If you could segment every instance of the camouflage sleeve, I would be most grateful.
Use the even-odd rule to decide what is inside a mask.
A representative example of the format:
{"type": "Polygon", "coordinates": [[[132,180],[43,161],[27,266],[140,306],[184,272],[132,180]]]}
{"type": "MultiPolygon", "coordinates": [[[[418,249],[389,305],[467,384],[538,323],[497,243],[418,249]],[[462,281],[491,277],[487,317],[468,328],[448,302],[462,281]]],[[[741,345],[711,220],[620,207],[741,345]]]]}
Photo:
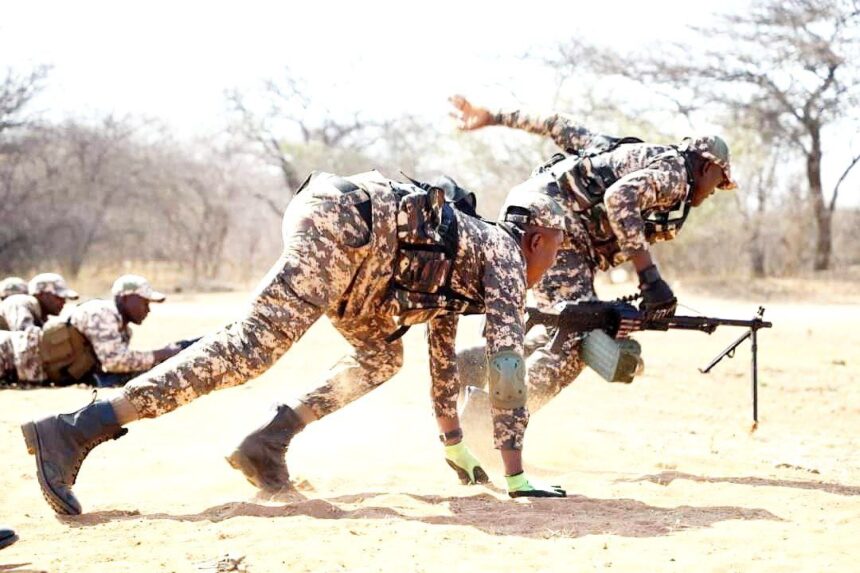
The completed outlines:
{"type": "Polygon", "coordinates": [[[544,116],[519,110],[507,111],[503,110],[493,114],[493,124],[526,131],[535,134],[549,137],[562,149],[575,151],[589,146],[595,134],[575,122],[572,117],[566,114],[556,113],[544,116]]]}
{"type": "Polygon", "coordinates": [[[8,324],[9,330],[14,331],[24,331],[29,328],[38,327],[39,322],[36,316],[37,310],[33,308],[29,300],[25,297],[19,300],[17,296],[6,301],[4,311],[4,316],[8,324]]]}
{"type": "Polygon", "coordinates": [[[648,246],[642,212],[657,208],[668,208],[684,199],[687,191],[686,172],[684,166],[675,159],[667,159],[650,165],[646,168],[634,171],[621,178],[606,190],[604,201],[608,219],[622,251],[628,255],[637,250],[647,250],[648,246]]]}
{"type": "Polygon", "coordinates": [[[108,311],[103,311],[88,314],[84,323],[75,322],[74,326],[80,330],[92,345],[101,367],[102,371],[110,373],[121,373],[150,370],[154,365],[155,359],[153,351],[135,351],[130,349],[128,343],[122,336],[122,325],[119,317],[108,311]]]}
{"type": "Polygon", "coordinates": [[[459,390],[459,379],[457,367],[455,346],[459,315],[447,315],[431,320],[428,324],[428,340],[430,356],[431,392],[435,416],[453,418],[457,413],[457,398],[459,390]]]}
{"type": "MultiPolygon", "coordinates": [[[[484,278],[486,317],[485,335],[488,359],[500,351],[512,351],[523,354],[525,297],[526,291],[525,264],[519,249],[508,236],[505,240],[487,241],[488,259],[484,278]]],[[[494,431],[494,444],[497,449],[522,449],[524,435],[528,420],[528,408],[503,409],[493,407],[492,412],[494,431]]]]}

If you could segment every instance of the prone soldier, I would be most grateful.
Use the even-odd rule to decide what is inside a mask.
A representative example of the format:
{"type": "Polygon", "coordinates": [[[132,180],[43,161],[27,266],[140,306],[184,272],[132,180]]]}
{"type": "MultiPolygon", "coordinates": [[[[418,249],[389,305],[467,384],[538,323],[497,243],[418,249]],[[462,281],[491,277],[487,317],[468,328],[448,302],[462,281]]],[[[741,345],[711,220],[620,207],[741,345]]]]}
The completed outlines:
{"type": "Polygon", "coordinates": [[[8,277],[0,281],[0,301],[14,294],[28,294],[28,286],[26,281],[19,277],[8,277]]]}
{"type": "MultiPolygon", "coordinates": [[[[0,380],[33,384],[45,382],[60,385],[87,383],[102,387],[119,385],[179,352],[184,346],[184,340],[153,351],[140,351],[129,349],[132,334],[129,324],[140,324],[148,315],[150,302],[161,302],[165,300],[164,295],[154,290],[145,278],[135,275],[125,275],[116,280],[112,288],[113,301],[95,299],[79,305],[62,318],[53,317],[43,323],[35,298],[16,295],[1,303],[15,302],[13,324],[26,326],[22,331],[0,332],[0,357],[2,364],[0,380]],[[20,304],[14,300],[22,296],[20,304]]],[[[69,293],[60,289],[58,281],[53,280],[55,293],[69,293]]],[[[78,293],[70,292],[76,298],[78,293]]]]}
{"type": "Polygon", "coordinates": [[[23,331],[31,327],[41,328],[49,316],[55,316],[61,313],[67,300],[76,300],[80,297],[77,292],[69,288],[61,275],[54,273],[42,273],[32,278],[27,285],[27,294],[14,294],[5,298],[0,304],[0,329],[16,331],[23,331]]]}
{"type": "Polygon", "coordinates": [[[290,485],[285,456],[290,440],[304,426],[335,411],[391,378],[402,365],[402,342],[398,337],[407,326],[428,321],[433,404],[445,446],[445,459],[465,482],[482,482],[488,478],[463,443],[455,405],[459,388],[453,342],[459,313],[485,313],[496,446],[502,453],[510,496],[564,496],[563,489],[537,484],[522,473],[522,443],[527,421],[523,356],[523,317],[526,287],[535,283],[552,263],[563,238],[564,216],[557,203],[546,196],[527,192],[513,200],[499,225],[491,224],[452,208],[440,187],[398,183],[371,172],[346,178],[323,173],[312,174],[289,205],[283,219],[284,252],[260,284],[245,318],[207,337],[179,355],[126,384],[121,396],[109,401],[95,401],[74,413],[51,416],[21,426],[29,452],[35,454],[40,487],[56,512],[77,515],[82,509],[72,490],[80,465],[92,448],[127,431],[123,426],[135,420],[160,416],[214,390],[242,384],[266,371],[324,313],[354,347],[354,353],[340,360],[321,386],[302,397],[294,407],[279,405],[269,421],[244,439],[228,460],[259,488],[276,489],[290,485]]]}
{"type": "Polygon", "coordinates": [[[144,277],[129,274],[121,276],[113,283],[111,291],[114,300],[93,299],[76,307],[69,315],[69,324],[85,338],[95,356],[97,364],[94,374],[96,385],[100,387],[119,386],[138,375],[178,353],[183,347],[183,343],[172,343],[160,349],[142,351],[130,349],[132,333],[129,324],[140,325],[150,313],[150,303],[161,303],[166,299],[165,295],[153,289],[150,283],[144,277]]]}
{"type": "MultiPolygon", "coordinates": [[[[594,278],[595,270],[606,270],[630,260],[637,271],[642,299],[641,309],[655,316],[672,316],[677,303],[672,290],[662,278],[649,252],[649,244],[673,239],[681,229],[691,209],[700,205],[718,189],[734,189],[736,185],[731,176],[729,148],[721,137],[710,135],[684,139],[680,145],[655,145],[633,138],[617,138],[592,132],[564,114],[536,115],[517,110],[492,112],[486,108],[475,106],[462,96],[453,96],[450,100],[455,109],[452,113],[462,130],[473,130],[492,125],[499,125],[549,137],[564,151],[537,169],[528,180],[514,190],[527,189],[554,197],[566,212],[568,236],[555,264],[533,290],[538,307],[551,307],[566,300],[571,302],[595,299],[594,278]]],[[[582,334],[570,333],[551,347],[546,336],[530,340],[536,348],[529,362],[528,390],[530,411],[536,411],[572,382],[584,367],[580,352],[582,334]]],[[[479,377],[485,371],[480,347],[462,351],[458,357],[463,367],[479,377]]],[[[465,383],[483,386],[483,381],[463,379],[465,383]]]]}

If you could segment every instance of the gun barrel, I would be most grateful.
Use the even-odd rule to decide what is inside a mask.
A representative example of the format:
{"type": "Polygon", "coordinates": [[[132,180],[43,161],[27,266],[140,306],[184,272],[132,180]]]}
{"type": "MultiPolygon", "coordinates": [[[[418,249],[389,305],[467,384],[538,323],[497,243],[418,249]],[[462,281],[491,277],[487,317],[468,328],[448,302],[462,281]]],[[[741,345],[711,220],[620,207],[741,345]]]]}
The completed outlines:
{"type": "Polygon", "coordinates": [[[675,316],[664,321],[660,321],[662,326],[673,329],[696,330],[711,333],[719,326],[731,326],[749,328],[753,329],[768,328],[772,328],[772,323],[767,321],[763,321],[759,319],[747,320],[706,317],[675,316]]]}

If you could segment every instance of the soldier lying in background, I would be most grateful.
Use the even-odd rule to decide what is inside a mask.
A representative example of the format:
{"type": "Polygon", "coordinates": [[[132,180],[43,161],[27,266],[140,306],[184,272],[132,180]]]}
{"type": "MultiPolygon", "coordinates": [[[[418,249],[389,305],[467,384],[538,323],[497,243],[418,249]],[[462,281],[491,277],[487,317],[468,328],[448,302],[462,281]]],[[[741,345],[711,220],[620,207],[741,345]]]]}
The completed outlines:
{"type": "Polygon", "coordinates": [[[65,306],[67,300],[76,300],[80,297],[77,292],[69,288],[61,275],[53,273],[43,273],[34,277],[27,286],[27,294],[13,294],[5,298],[0,303],[0,330],[23,331],[30,327],[36,327],[41,328],[49,317],[59,315],[65,306]]]}
{"type": "Polygon", "coordinates": [[[153,351],[136,351],[129,347],[132,334],[129,324],[141,324],[149,313],[149,302],[163,302],[166,296],[154,290],[145,278],[134,275],[125,275],[116,280],[112,288],[113,301],[94,299],[78,306],[62,318],[56,317],[50,319],[40,328],[31,326],[22,331],[0,333],[0,379],[8,383],[67,385],[77,383],[84,383],[101,387],[122,385],[128,380],[179,352],[193,341],[181,341],[153,351]]]}
{"type": "Polygon", "coordinates": [[[0,301],[14,294],[28,294],[28,286],[26,281],[19,277],[8,277],[0,281],[0,301]]]}

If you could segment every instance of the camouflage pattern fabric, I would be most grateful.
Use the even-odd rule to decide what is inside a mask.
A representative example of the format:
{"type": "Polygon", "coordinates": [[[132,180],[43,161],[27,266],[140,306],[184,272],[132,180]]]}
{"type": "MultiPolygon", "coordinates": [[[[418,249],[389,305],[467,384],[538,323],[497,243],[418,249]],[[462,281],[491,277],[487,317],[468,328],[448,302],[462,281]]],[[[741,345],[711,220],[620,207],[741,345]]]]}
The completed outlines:
{"type": "MultiPolygon", "coordinates": [[[[362,396],[397,373],[403,361],[402,341],[386,342],[385,338],[394,331],[396,314],[388,296],[397,250],[398,200],[387,179],[374,172],[348,178],[360,188],[343,194],[326,174],[318,174],[291,202],[283,219],[284,252],[258,287],[245,318],[206,338],[126,385],[123,391],[142,417],[157,417],[212,391],[244,383],[266,371],[324,312],[355,350],[339,361],[317,388],[299,399],[321,418],[362,396]],[[370,199],[372,207],[372,229],[355,206],[370,199]]],[[[451,284],[457,292],[486,304],[488,316],[488,337],[494,349],[522,351],[525,281],[523,260],[515,241],[501,229],[458,214],[462,238],[451,284]]],[[[453,333],[431,333],[431,375],[436,413],[454,413],[458,383],[450,366],[454,358],[453,333]]],[[[498,419],[508,425],[499,438],[514,447],[520,447],[528,415],[523,412],[501,412],[498,419]]]]}
{"type": "MultiPolygon", "coordinates": [[[[685,199],[689,190],[683,157],[673,147],[634,143],[621,145],[607,155],[608,164],[617,179],[605,192],[604,201],[589,213],[582,213],[573,198],[557,186],[547,184],[550,174],[536,175],[520,186],[544,190],[562,206],[568,218],[568,235],[554,265],[533,290],[538,306],[551,307],[560,302],[586,300],[596,298],[593,284],[595,269],[606,270],[627,261],[631,252],[647,248],[650,243],[674,238],[674,233],[654,234],[646,232],[642,213],[653,211],[668,211],[685,199]]],[[[559,352],[553,352],[546,343],[552,334],[528,334],[534,346],[539,346],[527,360],[528,408],[533,414],[574,380],[584,367],[580,354],[581,335],[571,334],[563,341],[559,352]]],[[[570,116],[563,114],[539,115],[516,111],[496,113],[493,123],[549,137],[560,147],[572,154],[588,148],[601,136],[576,123],[570,116]]],[[[579,176],[572,172],[571,178],[575,183],[579,176]]]]}
{"type": "Polygon", "coordinates": [[[10,331],[22,331],[32,327],[38,328],[42,326],[43,320],[41,308],[37,299],[33,296],[21,294],[16,294],[9,297],[0,302],[0,312],[8,325],[10,331]]]}
{"type": "Polygon", "coordinates": [[[42,332],[39,328],[31,327],[21,331],[0,331],[0,378],[7,372],[15,371],[19,381],[26,382],[40,382],[46,379],[41,360],[40,353],[42,332]]]}
{"type": "Polygon", "coordinates": [[[33,295],[43,293],[52,294],[70,300],[78,300],[79,294],[68,286],[65,280],[61,275],[54,273],[42,273],[32,278],[28,284],[28,294],[33,295]]]}
{"type": "MultiPolygon", "coordinates": [[[[572,197],[556,196],[557,201],[567,210],[569,218],[581,220],[591,240],[591,248],[594,265],[604,270],[625,262],[633,251],[647,249],[649,244],[672,237],[647,233],[642,214],[651,211],[669,211],[685,199],[689,190],[684,162],[680,153],[672,147],[642,143],[621,145],[607,155],[608,166],[618,179],[606,190],[603,203],[591,214],[580,214],[572,197]]],[[[589,148],[600,136],[575,123],[567,114],[554,114],[543,116],[516,111],[496,113],[493,120],[496,124],[519,129],[552,138],[555,143],[571,154],[589,148]]],[[[577,182],[579,175],[571,171],[570,178],[577,182]]]]}
{"type": "Polygon", "coordinates": [[[26,281],[19,277],[8,277],[0,281],[0,301],[14,294],[28,294],[28,286],[26,281]]]}
{"type": "Polygon", "coordinates": [[[12,339],[13,335],[11,331],[0,330],[0,380],[1,382],[8,373],[16,370],[15,366],[12,339]]]}
{"type": "Polygon", "coordinates": [[[114,302],[96,299],[83,303],[72,310],[69,316],[72,324],[91,344],[98,360],[102,371],[110,373],[114,372],[119,373],[149,370],[153,366],[155,359],[153,351],[132,351],[129,346],[132,335],[131,329],[124,322],[114,302]]]}
{"type": "MultiPolygon", "coordinates": [[[[460,238],[452,282],[454,290],[482,304],[486,317],[485,332],[487,357],[504,350],[523,353],[525,290],[525,261],[515,240],[500,227],[487,224],[457,213],[460,229],[460,238]]],[[[455,348],[458,316],[452,315],[435,318],[427,325],[431,360],[432,395],[436,416],[451,417],[456,416],[456,403],[460,385],[455,348]]],[[[505,409],[493,408],[494,444],[497,449],[521,449],[528,418],[527,408],[505,409]]]]}

